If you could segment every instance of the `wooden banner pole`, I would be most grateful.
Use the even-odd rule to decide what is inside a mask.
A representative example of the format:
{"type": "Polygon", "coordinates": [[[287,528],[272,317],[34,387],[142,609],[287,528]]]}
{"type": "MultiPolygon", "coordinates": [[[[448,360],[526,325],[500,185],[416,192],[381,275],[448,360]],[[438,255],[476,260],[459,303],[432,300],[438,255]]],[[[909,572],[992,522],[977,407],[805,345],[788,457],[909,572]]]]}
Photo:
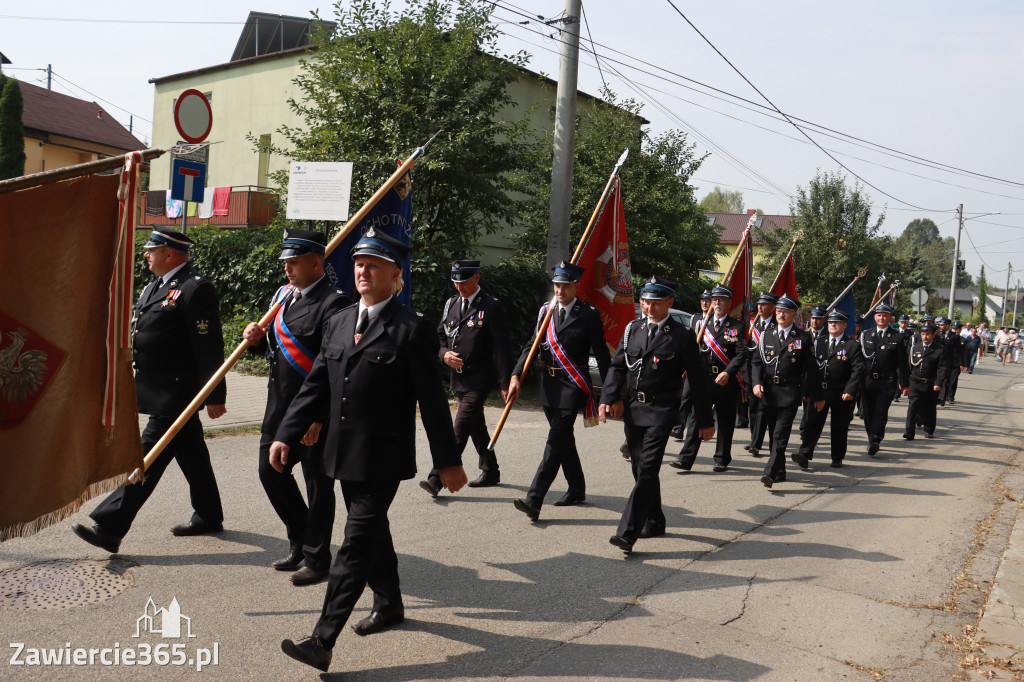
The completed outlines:
{"type": "MultiPolygon", "coordinates": [[[[145,456],[142,472],[146,471],[184,425],[199,408],[250,345],[244,338],[170,427],[145,456]]],[[[327,245],[325,256],[329,255],[359,223],[380,200],[406,173],[411,171],[417,158],[422,155],[439,133],[435,133],[426,144],[416,149],[395,171],[388,179],[367,201],[327,245]]],[[[274,318],[282,304],[276,302],[258,323],[262,328],[266,328],[274,318]]]]}

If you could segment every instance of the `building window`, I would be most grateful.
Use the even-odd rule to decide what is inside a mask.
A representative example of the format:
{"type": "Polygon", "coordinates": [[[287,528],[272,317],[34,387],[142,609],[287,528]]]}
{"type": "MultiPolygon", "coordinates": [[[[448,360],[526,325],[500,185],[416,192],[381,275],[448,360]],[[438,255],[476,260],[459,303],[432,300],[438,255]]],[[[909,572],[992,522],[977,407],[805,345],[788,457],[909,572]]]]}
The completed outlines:
{"type": "Polygon", "coordinates": [[[268,173],[269,169],[270,155],[269,147],[271,143],[271,134],[264,134],[260,136],[260,148],[258,162],[258,176],[256,184],[260,187],[267,187],[268,173]]]}

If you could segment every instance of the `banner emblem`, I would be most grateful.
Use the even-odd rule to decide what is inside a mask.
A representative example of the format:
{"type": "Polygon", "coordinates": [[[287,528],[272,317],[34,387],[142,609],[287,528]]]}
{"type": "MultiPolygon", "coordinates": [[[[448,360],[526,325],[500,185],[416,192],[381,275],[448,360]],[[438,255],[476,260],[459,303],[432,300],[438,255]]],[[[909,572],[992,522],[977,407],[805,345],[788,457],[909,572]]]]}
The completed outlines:
{"type": "Polygon", "coordinates": [[[65,352],[10,316],[0,311],[0,380],[0,429],[12,428],[20,424],[31,411],[42,394],[65,357],[65,352]]]}

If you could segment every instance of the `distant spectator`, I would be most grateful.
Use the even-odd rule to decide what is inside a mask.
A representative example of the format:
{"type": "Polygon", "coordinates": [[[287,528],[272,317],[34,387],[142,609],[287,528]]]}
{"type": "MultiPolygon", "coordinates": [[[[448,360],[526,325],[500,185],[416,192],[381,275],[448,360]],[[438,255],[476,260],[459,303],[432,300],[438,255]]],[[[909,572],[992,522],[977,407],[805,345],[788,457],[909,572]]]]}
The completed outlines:
{"type": "Polygon", "coordinates": [[[977,361],[981,354],[981,348],[983,341],[978,332],[977,327],[970,329],[970,334],[964,341],[964,357],[963,362],[968,368],[968,373],[972,374],[977,361]]]}

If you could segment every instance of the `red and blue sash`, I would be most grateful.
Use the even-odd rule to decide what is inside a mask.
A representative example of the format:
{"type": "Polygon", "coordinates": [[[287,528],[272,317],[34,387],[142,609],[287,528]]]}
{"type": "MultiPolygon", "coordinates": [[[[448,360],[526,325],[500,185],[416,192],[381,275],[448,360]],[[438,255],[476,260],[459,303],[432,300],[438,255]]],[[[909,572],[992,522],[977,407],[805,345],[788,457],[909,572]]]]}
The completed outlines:
{"type": "Polygon", "coordinates": [[[315,356],[307,350],[289,329],[284,319],[284,306],[294,289],[290,284],[282,288],[276,302],[283,304],[274,319],[273,330],[276,342],[283,355],[290,365],[304,378],[308,375],[312,368],[315,356]]]}
{"type": "MultiPolygon", "coordinates": [[[[719,343],[716,338],[712,335],[710,327],[705,329],[704,337],[707,345],[724,367],[728,366],[730,360],[724,350],[719,343]]],[[[745,384],[738,372],[735,376],[743,392],[746,392],[745,384]]]]}
{"type": "MultiPolygon", "coordinates": [[[[584,423],[585,428],[598,425],[598,410],[593,387],[588,373],[581,373],[558,339],[554,322],[550,321],[548,325],[545,339],[551,352],[552,356],[575,386],[587,395],[584,423]]],[[[542,317],[548,312],[546,303],[541,312],[542,317]]]]}

